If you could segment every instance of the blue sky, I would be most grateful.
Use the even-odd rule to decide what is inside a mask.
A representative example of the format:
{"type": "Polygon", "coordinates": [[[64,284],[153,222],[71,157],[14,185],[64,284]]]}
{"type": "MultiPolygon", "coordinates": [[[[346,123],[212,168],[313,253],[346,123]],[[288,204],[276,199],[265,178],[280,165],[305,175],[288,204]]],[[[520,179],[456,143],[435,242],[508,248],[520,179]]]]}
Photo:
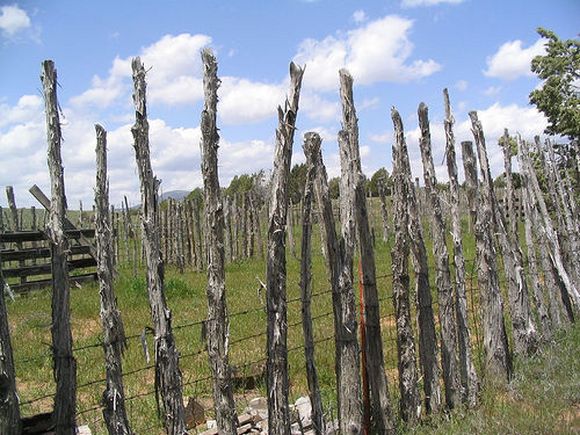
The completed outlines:
{"type": "MultiPolygon", "coordinates": [[[[397,106],[404,120],[414,174],[421,176],[416,110],[422,100],[429,106],[436,165],[443,159],[442,88],[449,87],[456,124],[457,141],[471,139],[467,111],[478,110],[487,136],[494,175],[501,173],[502,159],[495,143],[505,127],[530,138],[544,130],[546,121],[528,102],[528,93],[541,83],[528,71],[531,58],[544,50],[535,28],[542,26],[553,30],[562,38],[579,37],[580,3],[576,0],[540,1],[417,0],[361,1],[348,0],[210,1],[139,1],[25,1],[0,3],[0,186],[14,185],[19,206],[35,204],[27,190],[34,182],[49,192],[43,107],[39,77],[41,61],[54,59],[60,80],[59,99],[63,112],[63,159],[69,208],[77,208],[80,199],[88,209],[93,200],[95,145],[94,123],[99,122],[109,131],[110,198],[117,205],[125,194],[135,204],[139,199],[130,128],[134,118],[131,97],[130,58],[141,55],[147,68],[153,166],[164,191],[201,187],[198,126],[202,101],[200,49],[208,45],[216,51],[222,83],[218,109],[221,132],[220,175],[223,186],[235,175],[272,167],[276,106],[282,103],[288,86],[288,65],[291,60],[306,66],[292,163],[302,162],[302,135],[309,130],[319,130],[324,140],[324,157],[331,177],[340,172],[335,136],[341,123],[338,99],[338,68],[347,67],[354,76],[363,168],[369,176],[380,167],[391,168],[392,125],[389,108],[397,106]]],[[[437,166],[439,179],[446,180],[445,167],[437,166]]],[[[7,205],[2,193],[0,205],[7,205]]]]}

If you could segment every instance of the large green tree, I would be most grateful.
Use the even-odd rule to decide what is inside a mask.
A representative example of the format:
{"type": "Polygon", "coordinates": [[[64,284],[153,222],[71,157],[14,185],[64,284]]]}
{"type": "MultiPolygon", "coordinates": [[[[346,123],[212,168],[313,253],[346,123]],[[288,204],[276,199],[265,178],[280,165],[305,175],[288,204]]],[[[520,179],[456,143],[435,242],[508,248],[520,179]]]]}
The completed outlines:
{"type": "Polygon", "coordinates": [[[576,39],[561,40],[554,32],[540,27],[537,32],[546,40],[546,54],[537,56],[532,60],[531,69],[539,78],[544,80],[541,87],[530,92],[530,102],[535,105],[546,117],[549,123],[545,133],[566,136],[577,145],[580,139],[580,41],[576,39]]]}

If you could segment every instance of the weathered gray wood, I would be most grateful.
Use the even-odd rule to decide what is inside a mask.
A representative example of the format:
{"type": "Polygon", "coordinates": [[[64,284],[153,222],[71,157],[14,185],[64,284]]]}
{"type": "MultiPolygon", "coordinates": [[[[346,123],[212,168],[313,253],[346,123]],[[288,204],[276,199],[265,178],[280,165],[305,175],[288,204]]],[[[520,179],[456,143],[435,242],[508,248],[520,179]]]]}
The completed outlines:
{"type": "Polygon", "coordinates": [[[453,258],[455,273],[455,288],[457,335],[459,355],[459,370],[461,382],[461,399],[469,407],[476,406],[479,387],[478,379],[473,362],[467,307],[465,261],[463,252],[460,207],[460,193],[457,172],[455,141],[453,130],[454,119],[452,115],[448,91],[443,89],[445,112],[444,126],[446,141],[446,147],[445,151],[447,168],[449,176],[450,207],[453,245],[453,258]]]}
{"type": "Polygon", "coordinates": [[[563,221],[562,230],[563,237],[561,239],[566,247],[566,251],[565,259],[567,263],[567,269],[577,289],[580,289],[580,241],[579,226],[577,221],[578,217],[578,212],[573,194],[569,194],[568,190],[565,188],[566,182],[561,176],[555,160],[553,147],[550,141],[546,141],[547,157],[545,160],[548,172],[551,173],[555,183],[555,190],[554,195],[557,203],[561,204],[561,217],[563,221]]]}
{"type": "Polygon", "coordinates": [[[213,377],[213,393],[216,419],[220,433],[235,434],[238,422],[233,395],[228,358],[229,325],[225,281],[224,219],[218,173],[218,155],[219,137],[216,120],[217,116],[217,91],[220,83],[217,74],[217,61],[211,49],[206,48],[201,53],[204,71],[203,83],[205,100],[200,122],[201,134],[201,148],[202,160],[201,167],[204,185],[205,219],[205,231],[208,261],[207,275],[208,279],[207,289],[208,313],[206,324],[207,350],[213,377]]]}
{"type": "Polygon", "coordinates": [[[543,235],[548,240],[548,244],[550,248],[550,260],[553,264],[553,270],[556,274],[556,280],[561,283],[566,295],[577,308],[580,307],[580,295],[564,266],[559,240],[547,208],[538,180],[537,175],[530,159],[528,147],[526,143],[519,138],[518,140],[519,152],[521,153],[525,168],[528,173],[531,189],[530,189],[533,203],[539,208],[542,222],[542,226],[543,235]]]}
{"type": "Polygon", "coordinates": [[[433,249],[436,271],[436,285],[438,294],[439,320],[441,327],[441,352],[442,368],[446,402],[449,408],[453,408],[459,404],[459,368],[457,364],[458,358],[456,344],[457,340],[456,309],[451,281],[451,275],[449,263],[449,254],[446,242],[446,229],[437,188],[437,184],[431,146],[431,139],[428,116],[428,107],[422,102],[418,109],[419,128],[421,132],[420,147],[422,159],[424,180],[428,207],[430,211],[432,224],[433,249]]]}
{"type": "Polygon", "coordinates": [[[296,245],[294,239],[294,226],[293,205],[291,200],[289,206],[287,227],[288,239],[288,245],[290,249],[291,255],[296,259],[296,245]]]}
{"type": "Polygon", "coordinates": [[[499,143],[500,147],[502,148],[504,160],[504,168],[506,180],[506,185],[505,194],[507,206],[506,210],[507,212],[507,222],[506,229],[508,232],[508,237],[513,240],[517,240],[518,235],[517,232],[517,216],[514,204],[514,194],[515,196],[512,177],[512,162],[511,164],[512,154],[511,139],[508,132],[508,129],[504,129],[504,135],[500,138],[499,143]]]}
{"type": "MultiPolygon", "coordinates": [[[[481,162],[484,182],[489,190],[492,203],[495,230],[501,250],[507,286],[515,352],[521,355],[529,355],[536,351],[537,345],[537,337],[535,325],[533,320],[529,303],[529,295],[523,262],[523,255],[520,249],[516,230],[517,222],[511,230],[502,215],[494,190],[490,170],[487,161],[487,154],[481,162]]],[[[508,211],[515,221],[513,202],[513,190],[511,186],[511,158],[510,139],[507,128],[501,140],[504,153],[505,171],[510,174],[510,183],[507,188],[508,203],[508,211]],[[511,198],[511,212],[509,208],[510,196],[511,198]]],[[[480,135],[483,139],[483,131],[480,135]]]]}
{"type": "Polygon", "coordinates": [[[340,93],[343,113],[342,126],[347,135],[339,135],[342,181],[341,207],[343,208],[343,216],[349,221],[343,234],[345,251],[351,249],[346,258],[350,257],[350,266],[352,275],[352,259],[354,255],[355,235],[351,228],[354,227],[358,235],[363,278],[366,349],[366,363],[373,415],[374,430],[378,433],[394,433],[395,425],[390,404],[387,379],[385,373],[380,320],[379,301],[376,280],[376,267],[365,192],[364,181],[360,158],[358,124],[353,97],[353,78],[347,70],[340,69],[340,93]],[[340,140],[341,136],[348,140],[340,140]]]}
{"type": "Polygon", "coordinates": [[[196,198],[193,202],[194,225],[195,231],[196,261],[196,268],[199,272],[204,269],[206,263],[205,258],[206,253],[204,249],[202,224],[201,211],[203,206],[202,201],[196,198]]]}
{"type": "Polygon", "coordinates": [[[288,400],[289,388],[287,350],[286,266],[285,238],[289,199],[288,188],[292,150],[301,84],[304,70],[291,62],[290,67],[290,91],[283,108],[278,106],[278,126],[276,130],[275,155],[273,165],[268,234],[267,271],[267,307],[268,315],[267,338],[267,351],[268,425],[269,433],[282,435],[290,433],[290,421],[288,400]]]}
{"type": "Polygon", "coordinates": [[[106,132],[99,124],[95,125],[97,138],[96,157],[95,219],[97,256],[97,271],[99,283],[100,303],[100,314],[103,331],[103,344],[105,356],[106,386],[102,397],[103,415],[109,434],[121,435],[132,433],[129,424],[126,411],[124,397],[124,388],[122,376],[122,357],[126,344],[123,323],[117,305],[113,286],[112,239],[109,209],[109,190],[107,173],[106,132]]]}
{"type": "Polygon", "coordinates": [[[503,306],[496,261],[496,254],[493,244],[493,212],[491,187],[485,142],[481,125],[478,120],[476,112],[470,112],[472,130],[477,147],[479,160],[484,180],[479,193],[475,231],[478,265],[478,282],[484,315],[484,350],[485,354],[484,367],[486,379],[490,378],[502,381],[508,380],[512,371],[512,365],[505,326],[503,318],[503,306]]]}
{"type": "MultiPolygon", "coordinates": [[[[408,230],[415,274],[415,284],[416,306],[419,334],[419,356],[423,377],[423,386],[425,394],[425,404],[427,412],[438,412],[442,401],[439,381],[440,371],[438,361],[439,357],[429,278],[428,259],[423,234],[420,209],[424,211],[425,207],[419,207],[418,200],[422,195],[418,187],[418,182],[413,184],[406,142],[402,142],[400,159],[402,164],[401,169],[404,173],[408,187],[406,203],[408,208],[408,230]]],[[[424,205],[426,199],[422,198],[424,205]]]]}
{"type": "MultiPolygon", "coordinates": [[[[522,201],[525,212],[524,219],[524,225],[525,237],[527,248],[528,273],[532,296],[538,316],[542,333],[541,338],[542,341],[550,341],[552,334],[552,330],[547,308],[542,289],[547,282],[542,283],[538,268],[538,263],[536,249],[538,242],[535,236],[532,224],[534,220],[532,216],[534,212],[530,196],[528,174],[522,170],[521,177],[522,189],[522,201]]],[[[517,154],[520,168],[525,168],[521,154],[517,154]]]]}
{"type": "Polygon", "coordinates": [[[470,219],[470,227],[472,231],[475,229],[477,218],[478,202],[477,204],[478,195],[477,186],[478,186],[477,163],[473,147],[473,142],[469,141],[461,141],[462,151],[462,156],[465,178],[465,187],[470,219]]]}
{"type": "Polygon", "coordinates": [[[311,310],[312,285],[311,264],[312,226],[311,222],[314,181],[316,177],[317,166],[313,157],[320,152],[321,138],[317,133],[309,132],[304,135],[304,150],[306,158],[307,171],[303,201],[302,239],[301,250],[301,277],[300,282],[302,310],[302,322],[304,338],[304,347],[307,378],[312,408],[312,419],[314,432],[318,435],[325,434],[326,430],[314,354],[314,337],[311,310]]]}
{"type": "Polygon", "coordinates": [[[393,108],[391,112],[394,126],[394,142],[392,150],[393,172],[393,211],[394,233],[395,240],[391,251],[392,263],[392,283],[396,322],[398,361],[400,401],[400,412],[403,420],[412,424],[417,422],[421,413],[421,403],[418,384],[418,375],[416,365],[415,348],[410,310],[410,283],[408,259],[410,252],[408,226],[409,228],[409,208],[407,203],[412,186],[405,168],[405,159],[403,155],[406,151],[406,146],[402,121],[397,110],[393,108]]]}
{"type": "Polygon", "coordinates": [[[164,291],[164,279],[160,248],[160,231],[158,219],[158,190],[160,182],[154,175],[151,167],[149,143],[149,125],[147,119],[145,69],[139,57],[132,60],[134,90],[133,97],[136,120],[131,130],[134,138],[134,146],[141,190],[141,219],[143,239],[147,268],[148,293],[155,336],[155,387],[157,401],[161,395],[162,415],[167,433],[173,435],[179,435],[187,433],[185,425],[181,373],[179,367],[179,357],[172,332],[171,313],[167,306],[164,291]]]}
{"type": "Polygon", "coordinates": [[[357,333],[355,298],[352,281],[348,281],[342,273],[343,253],[345,249],[342,240],[338,240],[336,231],[334,215],[330,195],[326,170],[320,149],[317,154],[311,154],[317,169],[316,174],[315,189],[321,217],[322,233],[327,255],[327,261],[332,291],[335,339],[335,370],[337,382],[338,415],[340,430],[344,433],[349,434],[362,433],[362,410],[359,347],[357,333]]]}
{"type": "Polygon", "coordinates": [[[19,402],[16,386],[15,368],[14,363],[6,305],[4,295],[5,282],[2,273],[0,261],[0,433],[5,434],[19,434],[21,429],[19,402]]]}
{"type": "Polygon", "coordinates": [[[66,201],[64,183],[64,174],[61,155],[61,146],[62,138],[59,117],[59,109],[56,92],[57,82],[57,76],[54,64],[51,60],[47,60],[42,63],[41,78],[45,104],[46,125],[48,148],[48,165],[51,183],[50,217],[47,232],[51,242],[52,258],[52,329],[53,369],[56,382],[56,393],[54,399],[54,418],[57,434],[74,434],[76,430],[75,418],[76,406],[76,362],[72,350],[72,337],[70,319],[70,288],[67,259],[68,253],[68,242],[64,233],[64,224],[66,209],[66,201]]]}

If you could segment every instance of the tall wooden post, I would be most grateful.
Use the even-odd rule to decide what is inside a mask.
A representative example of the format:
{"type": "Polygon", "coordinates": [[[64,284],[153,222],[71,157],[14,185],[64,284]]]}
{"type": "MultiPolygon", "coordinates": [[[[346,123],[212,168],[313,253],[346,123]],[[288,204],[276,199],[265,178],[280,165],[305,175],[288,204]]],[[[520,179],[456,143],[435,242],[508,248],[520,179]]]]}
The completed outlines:
{"type": "Polygon", "coordinates": [[[472,231],[475,230],[477,218],[478,181],[477,167],[477,163],[473,147],[473,142],[469,141],[461,141],[462,152],[462,156],[465,178],[465,184],[466,194],[470,218],[470,227],[472,231]]]}
{"type": "Polygon", "coordinates": [[[417,422],[421,413],[421,402],[419,394],[415,347],[410,310],[410,280],[408,268],[408,260],[410,252],[408,227],[409,215],[409,208],[407,202],[410,195],[409,190],[413,188],[405,169],[405,161],[406,146],[402,121],[397,110],[393,108],[391,113],[394,125],[395,137],[392,153],[393,157],[393,211],[394,233],[395,240],[391,251],[392,263],[392,283],[396,322],[399,381],[400,401],[400,410],[403,420],[412,424],[417,422]]]}
{"type": "Polygon", "coordinates": [[[302,310],[302,322],[304,337],[304,346],[307,378],[312,408],[312,418],[315,434],[320,435],[325,433],[325,427],[321,396],[319,387],[314,355],[314,338],[311,311],[312,281],[311,268],[312,226],[311,222],[314,181],[317,175],[317,166],[313,157],[320,152],[321,140],[317,133],[309,132],[304,135],[304,150],[306,157],[307,173],[303,201],[302,241],[301,248],[301,277],[300,281],[302,310]]]}
{"type": "Polygon", "coordinates": [[[64,174],[61,155],[61,145],[62,137],[60,127],[58,103],[56,91],[57,85],[57,76],[54,64],[51,60],[45,60],[42,65],[41,79],[43,86],[47,131],[48,153],[48,165],[51,182],[51,191],[50,214],[47,232],[51,243],[52,285],[52,327],[53,365],[56,384],[56,392],[54,400],[54,417],[57,434],[74,434],[76,430],[75,416],[76,408],[76,362],[72,350],[72,337],[70,319],[70,289],[68,265],[67,260],[69,247],[64,232],[64,224],[66,205],[64,182],[64,174]]]}
{"type": "MultiPolygon", "coordinates": [[[[325,245],[332,292],[335,338],[335,369],[337,384],[338,417],[341,433],[352,434],[359,434],[362,430],[362,413],[359,347],[357,339],[357,331],[355,297],[352,281],[348,280],[343,272],[343,253],[345,249],[343,241],[337,238],[335,221],[329,189],[326,169],[323,162],[321,150],[316,153],[312,152],[312,158],[317,169],[316,175],[315,188],[321,219],[323,239],[325,245]]],[[[310,148],[306,148],[306,152],[311,152],[310,148]]]]}
{"type": "MultiPolygon", "coordinates": [[[[358,124],[353,97],[353,78],[347,70],[340,69],[340,91],[343,115],[342,126],[345,135],[339,133],[339,141],[342,177],[341,205],[345,219],[349,221],[353,215],[352,224],[358,235],[363,276],[367,371],[371,397],[371,405],[374,415],[375,430],[379,433],[394,433],[395,427],[389,397],[387,379],[385,373],[380,321],[379,301],[376,280],[376,270],[372,237],[370,227],[359,149],[358,124]],[[340,140],[342,136],[347,140],[340,140]]],[[[351,249],[350,272],[352,276],[352,256],[354,255],[355,235],[349,223],[347,231],[342,231],[346,250],[351,249]]]]}
{"type": "Polygon", "coordinates": [[[459,188],[453,127],[454,120],[451,111],[448,90],[444,89],[445,118],[444,123],[446,142],[446,160],[449,177],[450,189],[450,204],[453,246],[453,257],[455,272],[455,288],[456,310],[457,333],[459,356],[459,370],[461,382],[462,401],[470,407],[474,407],[477,403],[477,396],[479,388],[477,375],[473,362],[467,309],[465,261],[463,252],[462,241],[459,188]]]}
{"type": "Polygon", "coordinates": [[[201,141],[202,159],[201,167],[204,183],[205,215],[205,232],[208,260],[207,277],[208,318],[206,324],[207,350],[214,381],[213,392],[217,423],[220,433],[229,434],[236,434],[237,418],[230,375],[228,358],[229,322],[227,306],[225,281],[224,218],[218,174],[218,156],[219,136],[216,123],[219,80],[217,74],[217,61],[211,50],[207,48],[202,51],[202,59],[204,70],[203,80],[205,100],[200,122],[202,137],[201,141]]]}
{"type": "Polygon", "coordinates": [[[428,107],[422,102],[418,109],[418,117],[421,134],[420,145],[426,194],[432,220],[433,250],[436,268],[436,285],[438,294],[439,318],[441,329],[441,346],[443,379],[445,387],[445,394],[447,406],[453,409],[459,402],[459,385],[458,356],[456,346],[457,339],[456,316],[456,308],[453,293],[449,263],[449,254],[446,243],[446,229],[439,197],[431,147],[431,139],[428,116],[428,107]]]}
{"type": "Polygon", "coordinates": [[[122,357],[126,344],[123,323],[117,305],[113,287],[113,253],[111,223],[109,211],[109,190],[107,173],[106,132],[98,123],[95,127],[97,139],[96,156],[95,219],[95,232],[97,255],[97,272],[99,283],[101,308],[100,313],[103,332],[103,344],[105,356],[106,386],[103,396],[103,416],[110,434],[123,435],[132,433],[127,417],[124,399],[124,388],[122,376],[122,357]]]}
{"type": "Polygon", "coordinates": [[[154,175],[151,167],[149,143],[149,125],[147,119],[145,69],[139,57],[132,59],[134,91],[133,96],[136,120],[132,128],[135,152],[140,182],[142,213],[141,219],[143,239],[147,268],[148,293],[155,335],[155,389],[158,395],[157,401],[161,395],[161,405],[166,430],[169,435],[181,435],[187,433],[184,418],[184,410],[182,398],[182,384],[178,353],[172,332],[171,313],[167,306],[164,290],[164,271],[160,248],[160,231],[158,219],[158,190],[160,182],[154,175]]]}
{"type": "Polygon", "coordinates": [[[478,280],[483,304],[484,318],[484,343],[486,376],[505,381],[511,376],[512,369],[511,356],[508,346],[507,335],[503,318],[503,304],[498,275],[495,250],[493,244],[493,208],[491,186],[491,181],[489,177],[489,167],[482,128],[477,118],[476,112],[470,112],[473,133],[484,180],[479,196],[475,231],[478,261],[478,280]]]}
{"type": "Polygon", "coordinates": [[[289,197],[287,188],[289,179],[292,149],[302,79],[304,70],[291,62],[290,67],[290,93],[283,107],[278,107],[279,124],[276,130],[275,158],[273,168],[268,233],[267,278],[267,309],[268,313],[267,342],[268,355],[267,362],[268,412],[270,433],[282,435],[290,434],[290,424],[288,400],[289,388],[287,349],[286,271],[285,239],[289,197]]]}

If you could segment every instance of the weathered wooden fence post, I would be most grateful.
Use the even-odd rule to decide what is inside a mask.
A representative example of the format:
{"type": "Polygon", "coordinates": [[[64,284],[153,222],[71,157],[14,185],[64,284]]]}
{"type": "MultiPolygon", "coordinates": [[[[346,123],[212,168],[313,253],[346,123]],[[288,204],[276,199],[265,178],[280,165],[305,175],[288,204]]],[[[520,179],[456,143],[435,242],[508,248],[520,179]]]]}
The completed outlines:
{"type": "Polygon", "coordinates": [[[393,108],[391,112],[394,126],[394,134],[395,138],[392,150],[393,159],[393,211],[394,233],[395,240],[391,251],[392,263],[392,283],[396,322],[400,401],[400,410],[403,420],[412,424],[416,423],[420,417],[421,401],[419,391],[415,348],[410,310],[410,280],[408,268],[408,260],[410,252],[408,227],[409,215],[409,208],[407,202],[410,195],[409,190],[413,188],[406,172],[403,153],[406,153],[406,146],[402,121],[397,110],[393,108]]]}
{"type": "Polygon", "coordinates": [[[267,363],[268,413],[270,433],[282,435],[290,433],[290,421],[288,401],[289,387],[287,349],[286,266],[285,237],[289,198],[287,186],[289,177],[293,142],[302,79],[304,70],[291,62],[290,67],[290,92],[283,107],[278,107],[279,124],[276,130],[275,156],[272,175],[272,188],[271,192],[268,235],[267,278],[267,309],[268,313],[267,342],[268,355],[267,363]]]}
{"type": "Polygon", "coordinates": [[[76,406],[76,362],[72,350],[72,337],[70,319],[70,288],[67,259],[68,243],[64,233],[64,224],[66,205],[63,168],[61,154],[61,145],[62,137],[60,127],[58,103],[56,91],[57,83],[57,76],[54,64],[51,60],[45,60],[42,65],[41,79],[43,86],[47,131],[48,153],[48,166],[50,175],[52,196],[50,204],[50,215],[47,233],[51,241],[52,273],[52,327],[53,365],[56,384],[56,392],[54,400],[54,417],[57,434],[74,434],[76,430],[75,418],[76,406]]]}
{"type": "Polygon", "coordinates": [[[506,331],[503,316],[503,303],[500,288],[496,259],[496,255],[493,244],[493,210],[491,186],[486,153],[482,129],[475,112],[470,112],[472,123],[472,129],[477,147],[480,164],[485,177],[483,185],[479,192],[479,197],[475,230],[478,262],[478,279],[484,315],[484,344],[486,377],[496,378],[505,381],[511,376],[512,366],[506,331]]]}
{"type": "Polygon", "coordinates": [[[525,278],[522,256],[518,241],[509,235],[504,222],[504,217],[499,208],[498,202],[493,187],[493,181],[490,172],[483,130],[475,112],[471,112],[470,116],[472,120],[474,135],[478,144],[479,159],[483,180],[483,189],[487,190],[490,197],[494,228],[498,238],[502,253],[503,262],[507,285],[511,319],[513,330],[515,352],[524,355],[528,355],[535,351],[537,344],[536,332],[530,309],[527,282],[525,278]]]}
{"type": "MultiPolygon", "coordinates": [[[[6,192],[9,209],[11,214],[13,231],[17,232],[22,230],[22,221],[23,220],[19,219],[17,205],[16,207],[15,197],[14,193],[13,186],[6,186],[6,192]]],[[[16,242],[15,245],[18,250],[22,250],[23,246],[22,242],[16,242]]],[[[21,284],[25,284],[27,281],[27,277],[23,275],[20,279],[21,284]]],[[[25,260],[19,260],[19,267],[23,267],[26,265],[25,260]]]]}
{"type": "Polygon", "coordinates": [[[317,168],[316,173],[315,188],[321,219],[323,241],[326,246],[327,260],[332,291],[335,338],[335,369],[337,382],[338,416],[341,433],[348,434],[362,433],[362,413],[359,347],[357,339],[357,329],[355,299],[352,281],[348,281],[342,272],[343,253],[345,249],[342,240],[338,240],[336,230],[335,221],[329,189],[326,169],[323,162],[321,150],[316,154],[311,154],[317,168]]]}
{"type": "Polygon", "coordinates": [[[302,321],[304,337],[304,346],[306,365],[306,370],[312,408],[312,417],[313,427],[316,435],[325,434],[325,427],[322,404],[314,355],[314,339],[311,310],[312,283],[311,268],[312,223],[311,223],[314,182],[317,175],[317,167],[314,157],[320,152],[321,138],[317,133],[309,132],[304,135],[304,142],[303,146],[306,157],[307,173],[303,201],[302,241],[301,248],[301,277],[300,281],[302,310],[302,321]]]}
{"type": "Polygon", "coordinates": [[[424,207],[419,208],[418,197],[422,201],[421,205],[425,203],[425,198],[418,185],[418,178],[413,185],[408,152],[406,143],[402,141],[400,158],[402,163],[401,169],[404,173],[406,181],[409,185],[406,202],[408,209],[408,231],[415,274],[415,289],[419,334],[419,357],[424,378],[423,385],[425,396],[426,412],[438,412],[441,406],[441,390],[439,382],[440,371],[438,360],[438,349],[429,278],[428,259],[423,234],[421,218],[421,211],[424,207]]]}
{"type": "Polygon", "coordinates": [[[15,371],[7,312],[4,295],[5,284],[1,269],[1,261],[0,264],[0,433],[5,434],[15,433],[20,435],[21,427],[19,401],[16,388],[16,382],[15,371]]]}
{"type": "Polygon", "coordinates": [[[506,204],[507,202],[507,228],[510,239],[517,240],[518,235],[517,232],[517,224],[518,218],[515,210],[514,199],[514,190],[512,176],[512,165],[511,160],[513,155],[512,142],[507,129],[504,129],[504,135],[500,138],[499,143],[500,147],[502,148],[504,160],[504,168],[506,179],[506,188],[505,195],[507,199],[506,204]]]}
{"type": "Polygon", "coordinates": [[[478,183],[477,164],[475,154],[473,148],[473,142],[469,141],[461,141],[462,157],[465,179],[465,187],[470,219],[470,228],[474,232],[477,219],[477,209],[478,211],[477,203],[478,193],[477,189],[478,183]]]}
{"type": "Polygon", "coordinates": [[[479,388],[477,375],[473,362],[467,309],[465,261],[463,253],[460,208],[460,195],[457,171],[455,144],[453,129],[454,120],[451,111],[448,91],[445,88],[443,92],[444,98],[445,114],[444,125],[446,141],[446,160],[449,177],[451,218],[453,245],[453,256],[455,272],[455,287],[457,334],[459,354],[459,368],[462,390],[462,401],[470,407],[474,407],[477,403],[477,396],[479,388]]]}
{"type": "Polygon", "coordinates": [[[457,364],[458,358],[456,346],[457,339],[456,316],[456,309],[451,281],[451,274],[449,264],[449,254],[446,243],[446,230],[439,197],[431,147],[431,139],[428,116],[428,107],[422,102],[418,109],[418,117],[421,134],[420,145],[426,194],[432,220],[433,253],[435,258],[436,272],[436,284],[438,295],[439,317],[441,328],[441,351],[442,367],[446,401],[448,408],[454,408],[459,402],[459,373],[457,364]]]}
{"type": "MultiPolygon", "coordinates": [[[[343,233],[345,252],[351,248],[350,265],[352,275],[352,256],[354,256],[355,236],[354,229],[358,234],[363,276],[366,347],[367,370],[371,396],[371,405],[374,415],[375,431],[379,433],[394,433],[395,428],[388,391],[388,385],[384,367],[384,358],[381,333],[379,303],[376,281],[376,270],[372,237],[371,233],[360,157],[358,124],[353,97],[353,78],[347,70],[340,69],[340,92],[343,114],[342,127],[346,135],[339,134],[339,142],[342,174],[341,205],[345,219],[349,221],[354,217],[347,231],[343,233]],[[340,140],[343,136],[347,141],[340,140]]],[[[343,270],[347,267],[343,263],[343,270]]]]}
{"type": "Polygon", "coordinates": [[[182,396],[182,384],[178,353],[172,332],[171,313],[167,306],[164,291],[164,278],[160,247],[160,231],[158,219],[158,190],[160,182],[154,175],[151,167],[149,143],[149,125],[147,119],[145,69],[139,57],[132,59],[134,91],[133,97],[136,120],[131,130],[134,138],[134,146],[140,182],[142,215],[141,215],[143,242],[147,265],[148,292],[155,335],[155,388],[158,402],[161,395],[163,418],[167,432],[172,435],[181,435],[187,433],[184,420],[184,410],[182,396]]]}
{"type": "Polygon", "coordinates": [[[213,392],[218,430],[225,434],[236,434],[237,418],[230,375],[228,356],[229,324],[226,296],[225,279],[224,218],[218,174],[218,156],[219,136],[216,123],[217,111],[217,91],[220,83],[217,74],[217,61],[211,50],[207,48],[202,51],[202,59],[204,70],[203,84],[205,100],[200,123],[202,137],[201,141],[202,161],[201,166],[204,184],[205,220],[205,233],[208,259],[207,280],[208,316],[206,326],[208,356],[214,380],[213,392]]]}
{"type": "Polygon", "coordinates": [[[95,221],[95,232],[97,255],[97,272],[99,283],[101,308],[100,313],[103,332],[103,344],[105,356],[106,388],[103,394],[103,416],[110,434],[123,435],[132,433],[127,417],[124,400],[124,388],[122,376],[122,355],[126,346],[123,323],[117,305],[113,287],[113,259],[112,232],[109,210],[109,190],[107,173],[106,132],[98,123],[95,127],[97,139],[96,156],[95,221]]]}
{"type": "Polygon", "coordinates": [[[524,221],[525,238],[527,247],[527,256],[531,290],[536,309],[540,323],[541,331],[541,340],[545,342],[550,340],[552,335],[552,329],[544,296],[543,288],[546,288],[547,281],[542,282],[539,275],[536,248],[539,243],[533,228],[533,224],[534,220],[533,215],[536,211],[531,201],[531,196],[529,190],[529,174],[522,169],[526,168],[520,151],[517,155],[520,168],[521,180],[522,201],[525,212],[524,221]]]}

